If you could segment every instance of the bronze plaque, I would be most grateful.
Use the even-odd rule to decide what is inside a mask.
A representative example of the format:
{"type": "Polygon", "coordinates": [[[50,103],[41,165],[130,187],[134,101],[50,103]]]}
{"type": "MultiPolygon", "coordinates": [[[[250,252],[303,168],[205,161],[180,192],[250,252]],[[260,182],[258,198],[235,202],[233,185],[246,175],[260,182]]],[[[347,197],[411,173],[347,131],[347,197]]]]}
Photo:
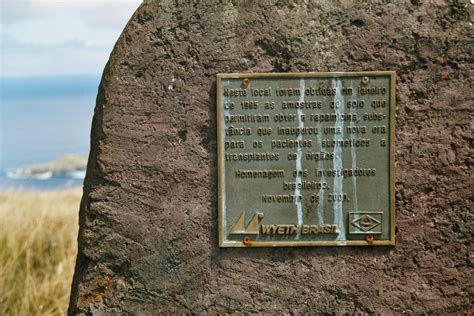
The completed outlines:
{"type": "Polygon", "coordinates": [[[217,75],[217,112],[219,204],[219,245],[223,247],[393,245],[395,221],[394,193],[395,71],[376,71],[370,72],[299,73],[246,73],[217,75]]]}

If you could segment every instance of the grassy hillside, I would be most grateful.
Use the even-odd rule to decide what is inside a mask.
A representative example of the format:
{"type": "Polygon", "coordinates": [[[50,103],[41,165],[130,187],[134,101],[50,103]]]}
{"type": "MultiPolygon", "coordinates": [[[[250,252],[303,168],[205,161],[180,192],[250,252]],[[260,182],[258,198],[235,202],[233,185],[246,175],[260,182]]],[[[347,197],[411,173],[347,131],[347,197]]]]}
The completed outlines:
{"type": "Polygon", "coordinates": [[[0,315],[64,315],[67,308],[76,252],[77,225],[79,204],[81,195],[81,189],[47,192],[0,192],[0,315]]]}

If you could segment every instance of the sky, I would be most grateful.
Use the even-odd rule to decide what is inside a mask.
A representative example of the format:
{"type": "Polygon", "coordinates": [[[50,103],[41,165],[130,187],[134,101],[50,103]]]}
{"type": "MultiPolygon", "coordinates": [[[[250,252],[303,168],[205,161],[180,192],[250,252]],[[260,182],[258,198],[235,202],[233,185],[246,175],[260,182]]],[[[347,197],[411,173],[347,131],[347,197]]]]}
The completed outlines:
{"type": "Polygon", "coordinates": [[[0,0],[0,42],[1,76],[8,77],[43,76],[90,74],[96,74],[101,73],[107,61],[115,42],[131,16],[142,1],[138,0],[0,0]]]}

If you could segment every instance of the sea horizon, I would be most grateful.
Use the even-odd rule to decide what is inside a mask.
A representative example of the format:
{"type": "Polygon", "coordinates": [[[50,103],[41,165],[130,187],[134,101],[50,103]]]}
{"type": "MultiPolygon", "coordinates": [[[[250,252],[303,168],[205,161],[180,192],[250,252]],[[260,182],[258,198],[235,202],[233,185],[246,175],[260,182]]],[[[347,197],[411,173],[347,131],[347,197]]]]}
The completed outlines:
{"type": "Polygon", "coordinates": [[[15,175],[15,170],[41,164],[48,163],[65,155],[72,154],[87,157],[89,153],[92,116],[100,78],[99,74],[81,74],[77,75],[11,76],[0,76],[0,190],[23,189],[48,190],[82,186],[85,170],[75,172],[59,174],[47,174],[19,177],[15,175]]]}

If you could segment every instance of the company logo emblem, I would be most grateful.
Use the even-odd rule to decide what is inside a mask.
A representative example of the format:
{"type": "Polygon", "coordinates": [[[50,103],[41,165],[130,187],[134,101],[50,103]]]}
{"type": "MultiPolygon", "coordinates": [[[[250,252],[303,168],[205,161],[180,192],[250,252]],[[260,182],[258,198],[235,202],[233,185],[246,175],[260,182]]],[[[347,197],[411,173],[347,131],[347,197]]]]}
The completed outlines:
{"type": "Polygon", "coordinates": [[[229,234],[231,235],[240,234],[259,234],[260,226],[260,222],[261,220],[264,216],[264,214],[260,212],[255,212],[254,216],[252,218],[247,226],[245,226],[245,212],[246,211],[242,212],[235,224],[231,227],[229,234]]]}
{"type": "Polygon", "coordinates": [[[378,234],[382,233],[381,228],[382,230],[382,218],[383,212],[360,212],[362,213],[351,212],[349,215],[349,234],[364,234],[369,233],[374,234],[378,234]]]}

